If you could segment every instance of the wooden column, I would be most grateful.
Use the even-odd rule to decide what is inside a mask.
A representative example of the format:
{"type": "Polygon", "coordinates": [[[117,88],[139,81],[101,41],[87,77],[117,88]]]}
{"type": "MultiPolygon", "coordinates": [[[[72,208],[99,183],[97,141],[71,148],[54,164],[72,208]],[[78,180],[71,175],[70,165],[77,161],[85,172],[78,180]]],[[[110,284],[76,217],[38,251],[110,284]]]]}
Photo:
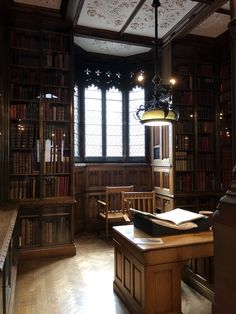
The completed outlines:
{"type": "MultiPolygon", "coordinates": [[[[215,284],[215,301],[212,308],[213,314],[219,314],[226,313],[230,314],[235,312],[236,306],[236,256],[236,174],[236,165],[233,170],[233,178],[231,186],[224,196],[220,199],[217,209],[214,215],[214,262],[215,284]]],[[[231,58],[231,76],[232,80],[231,84],[232,114],[232,153],[233,163],[236,164],[236,0],[230,0],[231,10],[231,22],[229,22],[231,58]]]]}
{"type": "Polygon", "coordinates": [[[233,170],[233,181],[225,196],[220,199],[217,209],[214,214],[214,261],[215,283],[215,302],[212,309],[214,314],[220,314],[225,313],[230,314],[235,312],[236,306],[236,255],[236,179],[236,165],[233,170]]]}
{"type": "Polygon", "coordinates": [[[229,24],[230,37],[231,51],[231,84],[232,114],[232,143],[233,147],[232,152],[233,164],[236,164],[236,0],[230,0],[231,12],[231,21],[229,24]]]}

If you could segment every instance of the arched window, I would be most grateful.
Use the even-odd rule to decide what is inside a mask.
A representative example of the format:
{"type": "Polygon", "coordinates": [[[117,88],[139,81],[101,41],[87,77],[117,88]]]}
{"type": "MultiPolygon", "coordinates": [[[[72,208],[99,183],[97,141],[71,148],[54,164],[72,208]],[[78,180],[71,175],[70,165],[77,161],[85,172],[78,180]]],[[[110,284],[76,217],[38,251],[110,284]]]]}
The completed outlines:
{"type": "MultiPolygon", "coordinates": [[[[100,84],[93,83],[91,82],[84,86],[75,86],[74,101],[74,128],[75,160],[83,162],[146,162],[146,151],[145,128],[137,119],[135,114],[137,109],[145,100],[145,93],[143,87],[134,86],[129,88],[122,88],[121,84],[100,84]]],[[[89,77],[91,73],[87,71],[89,77]]],[[[99,71],[99,76],[102,74],[99,71]]]]}

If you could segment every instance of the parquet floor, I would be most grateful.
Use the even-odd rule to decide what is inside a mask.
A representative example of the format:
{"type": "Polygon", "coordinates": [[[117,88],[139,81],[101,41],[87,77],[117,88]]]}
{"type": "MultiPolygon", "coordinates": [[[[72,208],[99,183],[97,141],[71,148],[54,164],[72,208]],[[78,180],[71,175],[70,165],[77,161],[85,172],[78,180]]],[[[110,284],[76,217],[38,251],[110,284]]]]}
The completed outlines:
{"type": "MultiPolygon", "coordinates": [[[[77,255],[73,257],[63,258],[47,258],[28,261],[21,261],[19,265],[16,289],[16,293],[15,314],[127,314],[129,313],[121,301],[113,291],[113,249],[112,245],[92,234],[82,234],[76,243],[77,247],[77,255]]],[[[183,283],[182,286],[183,314],[211,314],[211,303],[203,297],[183,283]]]]}

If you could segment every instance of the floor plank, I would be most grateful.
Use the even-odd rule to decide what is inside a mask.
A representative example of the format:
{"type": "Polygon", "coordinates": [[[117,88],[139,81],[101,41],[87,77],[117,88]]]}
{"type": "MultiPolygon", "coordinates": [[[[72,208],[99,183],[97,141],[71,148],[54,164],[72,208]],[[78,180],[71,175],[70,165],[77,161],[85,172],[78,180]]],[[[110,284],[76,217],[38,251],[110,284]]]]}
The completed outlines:
{"type": "MultiPolygon", "coordinates": [[[[63,258],[43,258],[35,260],[25,261],[21,261],[19,265],[16,289],[16,294],[15,313],[20,314],[124,314],[129,313],[122,302],[113,291],[113,250],[112,243],[108,243],[102,239],[97,238],[97,236],[92,234],[82,234],[76,242],[77,251],[77,255],[73,257],[63,258]]],[[[182,282],[182,305],[184,314],[211,314],[211,303],[185,284],[182,282]]]]}

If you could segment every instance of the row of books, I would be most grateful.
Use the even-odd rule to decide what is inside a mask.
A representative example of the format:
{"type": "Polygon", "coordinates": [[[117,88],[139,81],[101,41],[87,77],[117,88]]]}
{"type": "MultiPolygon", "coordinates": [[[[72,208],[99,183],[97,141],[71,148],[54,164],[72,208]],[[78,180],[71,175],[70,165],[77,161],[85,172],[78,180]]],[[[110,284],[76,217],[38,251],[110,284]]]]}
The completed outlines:
{"type": "Polygon", "coordinates": [[[188,91],[174,90],[174,94],[173,94],[174,99],[174,103],[176,103],[191,105],[193,104],[193,98],[192,91],[188,91]]]}
{"type": "Polygon", "coordinates": [[[201,133],[213,133],[214,131],[214,125],[213,121],[198,121],[198,132],[201,133]]]}
{"type": "Polygon", "coordinates": [[[20,247],[27,247],[38,246],[42,243],[43,244],[49,244],[64,243],[70,241],[71,236],[70,235],[70,217],[67,215],[63,215],[65,216],[42,217],[42,237],[40,240],[40,221],[39,216],[31,217],[22,217],[20,220],[20,239],[19,243],[20,247]]]}
{"type": "Polygon", "coordinates": [[[221,184],[221,190],[224,191],[228,190],[232,183],[233,176],[232,175],[232,170],[228,170],[226,168],[226,170],[224,169],[223,173],[222,171],[221,184]]]}
{"type": "Polygon", "coordinates": [[[220,78],[223,79],[228,79],[230,78],[230,74],[231,70],[230,67],[230,63],[226,63],[226,64],[221,65],[220,72],[220,78]]]}
{"type": "Polygon", "coordinates": [[[38,119],[39,117],[39,103],[37,102],[32,102],[28,103],[11,103],[10,110],[10,118],[13,119],[21,119],[25,120],[30,119],[38,119]]]}
{"type": "Polygon", "coordinates": [[[67,214],[67,216],[63,215],[65,216],[44,217],[43,216],[42,225],[42,243],[45,244],[53,244],[66,242],[70,241],[70,218],[67,214]]]}
{"type": "Polygon", "coordinates": [[[198,119],[205,119],[210,120],[214,119],[214,111],[212,107],[204,107],[202,106],[197,108],[197,113],[198,119]]]}
{"type": "Polygon", "coordinates": [[[46,50],[61,51],[69,51],[70,47],[70,37],[63,34],[59,34],[47,32],[48,33],[43,32],[42,41],[42,48],[46,50]]]}
{"type": "Polygon", "coordinates": [[[229,79],[227,80],[225,80],[220,83],[220,92],[225,92],[230,90],[231,88],[231,80],[229,79]]]}
{"type": "Polygon", "coordinates": [[[39,69],[32,69],[20,68],[16,67],[18,68],[12,68],[10,72],[11,83],[12,82],[17,82],[23,84],[29,84],[27,83],[34,84],[38,84],[39,82],[39,69]]]}
{"type": "Polygon", "coordinates": [[[70,61],[69,54],[54,52],[50,53],[47,53],[47,54],[43,56],[43,67],[52,68],[61,68],[68,69],[70,64],[70,61]]]}
{"type": "Polygon", "coordinates": [[[213,65],[211,64],[198,64],[197,67],[197,74],[199,75],[206,76],[210,77],[208,76],[213,76],[214,72],[213,65]]]}
{"type": "Polygon", "coordinates": [[[213,95],[212,91],[197,91],[196,96],[196,101],[197,105],[203,105],[207,106],[207,105],[209,106],[213,104],[214,102],[214,93],[213,95]]]}
{"type": "Polygon", "coordinates": [[[10,169],[12,174],[33,174],[38,173],[39,169],[39,164],[36,159],[37,159],[36,152],[32,152],[30,151],[28,152],[12,152],[11,156],[10,157],[11,162],[10,163],[11,168],[10,169]]]}
{"type": "Polygon", "coordinates": [[[177,134],[181,134],[185,133],[189,134],[193,134],[193,123],[189,121],[181,121],[175,124],[175,129],[177,134]]]}
{"type": "Polygon", "coordinates": [[[69,84],[69,80],[68,73],[64,71],[54,70],[48,70],[43,72],[43,81],[44,85],[49,85],[51,84],[61,86],[65,86],[69,84]]]}
{"type": "Polygon", "coordinates": [[[208,134],[209,135],[203,135],[199,136],[198,141],[198,150],[201,152],[213,152],[214,150],[213,140],[212,135],[208,134]]]}
{"type": "Polygon", "coordinates": [[[23,199],[38,198],[39,196],[39,182],[38,178],[32,177],[27,177],[25,178],[12,178],[10,181],[10,194],[9,196],[11,200],[18,200],[23,199]]]}
{"type": "Polygon", "coordinates": [[[191,173],[185,173],[187,174],[176,175],[176,182],[175,180],[176,188],[176,192],[191,192],[193,189],[193,178],[191,173]]]}
{"type": "Polygon", "coordinates": [[[44,196],[47,197],[67,196],[69,195],[69,182],[70,184],[69,176],[48,176],[44,178],[44,196]]]}
{"type": "Polygon", "coordinates": [[[14,148],[35,148],[36,146],[36,141],[38,140],[39,136],[38,124],[28,123],[13,123],[11,124],[10,133],[10,139],[11,147],[14,148]]]}
{"type": "Polygon", "coordinates": [[[37,217],[32,217],[24,218],[26,217],[20,219],[20,237],[19,246],[22,247],[39,246],[40,244],[40,239],[39,235],[40,235],[39,231],[40,225],[39,220],[39,216],[35,216],[37,217]]]}
{"type": "Polygon", "coordinates": [[[40,32],[24,30],[17,29],[19,30],[12,30],[10,33],[10,43],[11,47],[16,48],[18,47],[26,49],[39,50],[40,48],[41,42],[42,44],[42,48],[48,50],[53,50],[68,51],[70,46],[70,42],[69,37],[63,34],[59,34],[47,32],[42,32],[42,37],[40,32]]]}
{"type": "Polygon", "coordinates": [[[29,86],[12,83],[11,86],[11,98],[16,99],[20,99],[25,100],[30,99],[37,100],[37,99],[39,96],[39,86],[29,86]]]}
{"type": "Polygon", "coordinates": [[[231,92],[229,89],[228,91],[224,91],[226,92],[220,94],[220,100],[221,104],[223,102],[230,102],[231,96],[231,92]]]}
{"type": "Polygon", "coordinates": [[[181,62],[174,64],[174,69],[173,67],[174,72],[180,74],[191,75],[193,72],[193,63],[191,62],[192,63],[184,62],[181,62]]]}
{"type": "MultiPolygon", "coordinates": [[[[193,62],[188,62],[184,61],[186,62],[179,62],[175,64],[174,65],[174,72],[181,73],[179,74],[192,75],[195,71],[195,70],[193,66],[193,62]]],[[[214,75],[214,69],[212,64],[197,64],[196,70],[197,74],[198,75],[202,76],[206,76],[210,77],[214,75]]]]}
{"type": "Polygon", "coordinates": [[[12,65],[25,66],[37,68],[39,68],[40,62],[40,60],[39,55],[34,54],[29,52],[24,51],[15,51],[11,53],[11,61],[12,65]]]}
{"type": "Polygon", "coordinates": [[[178,106],[179,116],[179,120],[183,120],[184,119],[188,120],[192,120],[194,116],[194,112],[192,107],[182,106],[178,106]]]}
{"type": "Polygon", "coordinates": [[[61,148],[63,144],[66,149],[68,146],[69,137],[68,128],[62,127],[58,127],[54,125],[49,125],[45,124],[44,127],[44,138],[46,139],[50,139],[54,147],[55,146],[57,145],[57,148],[61,148]]]}
{"type": "Polygon", "coordinates": [[[191,150],[193,147],[193,141],[191,136],[187,135],[176,135],[175,146],[176,149],[179,150],[191,150]]]}
{"type": "Polygon", "coordinates": [[[69,173],[70,171],[70,158],[68,157],[62,157],[61,159],[60,152],[58,152],[56,156],[52,156],[52,161],[50,162],[45,162],[45,171],[47,174],[60,173],[69,173]]]}
{"type": "Polygon", "coordinates": [[[184,151],[176,151],[175,154],[175,161],[176,171],[191,171],[193,168],[193,156],[184,151]]]}
{"type": "Polygon", "coordinates": [[[199,89],[210,89],[214,88],[214,86],[215,82],[213,78],[199,77],[198,77],[196,81],[196,88],[199,89]]]}
{"type": "Polygon", "coordinates": [[[16,48],[19,47],[24,49],[28,49],[37,50],[40,48],[39,35],[37,32],[30,32],[23,30],[15,30],[10,32],[10,45],[12,48],[16,48]]]}
{"type": "Polygon", "coordinates": [[[204,191],[202,192],[209,191],[214,191],[215,189],[215,178],[214,173],[212,173],[201,171],[200,173],[199,171],[198,183],[198,187],[199,191],[204,191]]]}
{"type": "Polygon", "coordinates": [[[176,78],[177,84],[176,82],[176,87],[174,88],[179,89],[192,89],[193,85],[193,81],[192,76],[177,76],[176,78]]]}
{"type": "Polygon", "coordinates": [[[69,107],[67,106],[58,105],[54,103],[46,102],[43,103],[44,109],[44,119],[47,120],[58,120],[62,121],[69,120],[69,107]]]}
{"type": "Polygon", "coordinates": [[[65,87],[43,87],[41,93],[41,98],[43,101],[58,102],[69,103],[70,95],[70,89],[65,87]]]}
{"type": "Polygon", "coordinates": [[[198,157],[198,168],[199,170],[212,171],[214,170],[214,155],[212,154],[199,154],[198,157]]]}

